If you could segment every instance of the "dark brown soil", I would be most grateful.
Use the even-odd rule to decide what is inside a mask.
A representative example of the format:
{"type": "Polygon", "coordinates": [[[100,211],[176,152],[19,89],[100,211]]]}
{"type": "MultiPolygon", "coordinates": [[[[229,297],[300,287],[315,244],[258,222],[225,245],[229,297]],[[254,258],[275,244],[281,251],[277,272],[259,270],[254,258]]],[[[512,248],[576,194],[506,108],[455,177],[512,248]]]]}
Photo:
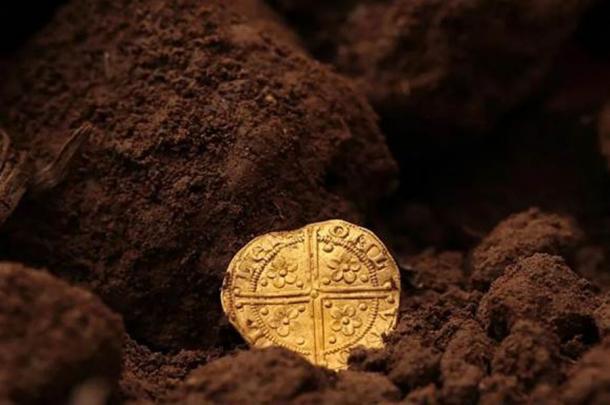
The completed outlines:
{"type": "Polygon", "coordinates": [[[333,403],[357,404],[366,403],[376,403],[400,399],[400,392],[387,378],[378,374],[354,371],[349,371],[336,375],[331,372],[314,367],[296,354],[277,348],[236,353],[213,362],[194,371],[187,377],[182,387],[170,396],[169,402],[192,404],[211,402],[236,404],[243,403],[281,403],[292,402],[300,404],[333,403]]]}
{"type": "Polygon", "coordinates": [[[5,126],[17,145],[41,159],[51,156],[73,128],[90,121],[94,129],[70,175],[60,186],[42,198],[27,200],[4,228],[8,256],[19,261],[42,263],[67,279],[84,284],[96,291],[112,308],[122,314],[133,337],[158,349],[180,349],[223,345],[227,325],[222,319],[218,293],[225,268],[236,250],[255,235],[277,229],[290,229],[321,218],[342,217],[360,222],[368,207],[392,188],[396,168],[376,124],[376,116],[362,97],[353,91],[351,84],[308,58],[288,41],[274,39],[284,28],[262,30],[275,22],[260,23],[262,16],[245,17],[241,10],[256,11],[249,0],[228,7],[219,1],[75,1],[62,9],[51,23],[27,45],[11,67],[11,81],[4,88],[5,126]]]}
{"type": "Polygon", "coordinates": [[[561,257],[540,253],[536,253],[530,256],[524,256],[513,265],[508,266],[504,274],[495,281],[480,302],[476,317],[491,337],[501,341],[511,331],[518,321],[527,319],[543,324],[561,338],[567,352],[572,355],[571,351],[598,341],[598,330],[593,319],[593,313],[600,303],[596,290],[587,280],[580,277],[569,268],[561,257]]]}
{"type": "Polygon", "coordinates": [[[120,380],[121,398],[126,401],[151,401],[166,396],[178,386],[192,370],[207,362],[220,356],[222,352],[210,350],[183,350],[169,354],[152,351],[146,347],[139,344],[126,335],[124,342],[124,371],[120,380]]]}
{"type": "Polygon", "coordinates": [[[573,250],[582,237],[582,233],[571,218],[545,214],[538,209],[531,209],[525,212],[513,215],[494,228],[473,251],[470,263],[471,271],[470,279],[476,287],[485,290],[501,275],[509,265],[514,264],[519,257],[535,253],[568,254],[573,250]]]}
{"type": "Polygon", "coordinates": [[[121,371],[123,325],[119,316],[113,313],[93,294],[80,288],[73,287],[41,270],[34,270],[15,263],[1,262],[0,267],[0,344],[0,402],[11,401],[17,404],[64,403],[80,387],[90,384],[96,385],[105,391],[106,397],[113,391],[115,383],[121,371]]]}
{"type": "Polygon", "coordinates": [[[304,25],[305,38],[312,38],[309,47],[317,54],[336,65],[341,72],[353,78],[380,111],[397,119],[423,120],[427,126],[450,126],[480,131],[494,125],[498,117],[515,107],[542,87],[544,80],[561,45],[576,28],[583,12],[593,1],[585,0],[559,0],[526,2],[506,1],[491,4],[483,0],[380,0],[351,0],[335,2],[321,2],[317,9],[312,7],[304,8],[304,1],[272,0],[277,8],[298,24],[304,25]]]}
{"type": "MultiPolygon", "coordinates": [[[[259,0],[71,0],[25,43],[15,36],[3,49],[19,49],[8,57],[0,56],[0,124],[12,141],[0,145],[0,258],[26,264],[0,264],[0,403],[46,403],[107,398],[109,403],[224,403],[595,404],[610,402],[610,106],[610,35],[605,33],[610,10],[603,0],[544,1],[416,0],[268,1],[283,17],[259,0]],[[401,267],[402,291],[398,325],[381,350],[353,350],[348,371],[333,374],[281,349],[249,350],[223,317],[218,296],[222,276],[232,255],[254,235],[335,216],[366,224],[388,243],[401,267]]],[[[31,28],[45,20],[31,18],[31,28]]]]}
{"type": "Polygon", "coordinates": [[[606,343],[593,349],[587,353],[573,366],[568,375],[567,381],[562,388],[559,395],[561,400],[567,403],[584,403],[600,405],[606,403],[610,400],[610,352],[606,343]]]}

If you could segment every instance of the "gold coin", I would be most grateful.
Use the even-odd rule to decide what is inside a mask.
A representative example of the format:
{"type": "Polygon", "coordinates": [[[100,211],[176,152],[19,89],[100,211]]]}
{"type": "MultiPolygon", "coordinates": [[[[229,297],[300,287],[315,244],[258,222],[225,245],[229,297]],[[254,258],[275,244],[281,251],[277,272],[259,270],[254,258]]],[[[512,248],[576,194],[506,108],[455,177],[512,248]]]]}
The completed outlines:
{"type": "Polygon", "coordinates": [[[400,277],[398,267],[385,246],[371,231],[341,220],[331,220],[308,225],[295,231],[275,232],[256,237],[238,252],[231,262],[224,279],[221,295],[222,306],[230,321],[252,347],[280,346],[300,354],[314,364],[337,370],[346,368],[349,352],[353,347],[383,348],[383,335],[393,329],[396,323],[400,290],[400,277]]]}

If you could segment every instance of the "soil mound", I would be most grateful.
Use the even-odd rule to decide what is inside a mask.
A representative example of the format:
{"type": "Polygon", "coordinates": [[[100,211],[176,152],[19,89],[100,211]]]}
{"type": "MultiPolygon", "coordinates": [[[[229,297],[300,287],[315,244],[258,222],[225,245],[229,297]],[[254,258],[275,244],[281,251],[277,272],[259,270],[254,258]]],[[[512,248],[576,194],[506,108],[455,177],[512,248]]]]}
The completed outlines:
{"type": "Polygon", "coordinates": [[[308,57],[285,38],[275,39],[279,31],[266,29],[277,23],[242,11],[256,9],[251,2],[176,0],[170,2],[153,0],[120,1],[91,0],[70,2],[59,11],[51,23],[25,46],[4,86],[2,104],[6,128],[16,144],[41,161],[54,155],[71,130],[88,121],[94,129],[65,180],[58,188],[21,205],[4,228],[7,253],[16,260],[41,263],[63,277],[86,284],[123,316],[131,335],[156,349],[208,347],[223,344],[223,319],[218,297],[221,281],[231,256],[253,236],[273,230],[296,228],[313,221],[337,216],[359,222],[367,208],[393,186],[395,166],[376,124],[376,115],[351,84],[308,57]]]}

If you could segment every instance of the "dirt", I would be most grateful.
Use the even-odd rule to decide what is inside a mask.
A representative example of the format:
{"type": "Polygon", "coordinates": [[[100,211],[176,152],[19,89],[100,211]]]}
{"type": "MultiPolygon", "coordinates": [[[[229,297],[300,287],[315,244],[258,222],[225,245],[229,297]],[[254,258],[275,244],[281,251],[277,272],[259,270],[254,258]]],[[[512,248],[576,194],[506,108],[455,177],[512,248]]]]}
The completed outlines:
{"type": "Polygon", "coordinates": [[[607,402],[610,398],[609,392],[610,380],[610,368],[607,343],[599,346],[591,350],[582,357],[573,367],[568,375],[567,381],[562,388],[559,395],[561,399],[566,403],[579,403],[602,404],[607,402]]]}
{"type": "Polygon", "coordinates": [[[610,9],[603,1],[503,1],[494,6],[479,0],[421,1],[383,1],[221,0],[67,0],[54,14],[24,22],[30,38],[0,39],[0,127],[7,132],[0,145],[0,378],[0,403],[246,403],[571,404],[608,403],[610,392],[610,211],[609,143],[610,35],[604,31],[610,9]],[[278,348],[250,350],[223,317],[218,290],[228,261],[242,245],[256,235],[330,218],[342,218],[370,226],[390,247],[401,268],[402,291],[397,325],[381,350],[352,350],[349,370],[336,373],[313,366],[295,354],[278,348]]]}
{"type": "Polygon", "coordinates": [[[94,383],[104,389],[107,396],[114,390],[117,379],[121,371],[123,325],[120,317],[112,312],[91,292],[72,286],[42,270],[35,270],[16,263],[0,262],[0,269],[0,332],[0,398],[2,403],[32,404],[39,403],[63,403],[81,386],[94,383]]]}
{"type": "Polygon", "coordinates": [[[204,350],[182,350],[169,354],[153,351],[125,335],[123,347],[124,357],[123,372],[119,381],[121,398],[124,402],[133,401],[152,401],[166,396],[179,386],[188,374],[197,367],[221,356],[222,351],[204,350]]]}
{"type": "Polygon", "coordinates": [[[323,2],[316,8],[304,10],[303,1],[273,0],[277,8],[303,29],[305,38],[311,38],[310,47],[315,54],[336,65],[341,72],[352,78],[382,113],[400,121],[403,126],[409,123],[443,127],[449,126],[470,130],[484,130],[494,125],[498,117],[514,108],[541,89],[553,59],[563,43],[576,28],[582,14],[592,2],[587,0],[518,2],[508,1],[491,5],[483,0],[411,0],[389,1],[352,0],[336,2],[323,2]]]}
{"type": "Polygon", "coordinates": [[[594,343],[598,340],[597,329],[593,319],[593,313],[600,303],[594,287],[587,280],[580,277],[567,266],[563,258],[542,253],[536,253],[530,256],[524,256],[513,265],[508,266],[504,274],[495,281],[489,291],[480,301],[476,317],[492,337],[501,340],[511,331],[517,320],[528,319],[545,324],[547,328],[551,329],[568,345],[586,343],[594,343]]]}
{"type": "Polygon", "coordinates": [[[511,265],[521,256],[537,253],[562,254],[567,257],[574,250],[582,237],[582,232],[577,226],[572,218],[551,214],[546,214],[535,208],[513,215],[496,226],[481,242],[473,251],[470,261],[471,270],[470,279],[475,287],[485,290],[511,265]]]}
{"type": "Polygon", "coordinates": [[[254,12],[249,0],[229,8],[222,2],[176,1],[172,3],[145,1],[112,3],[92,1],[67,4],[39,36],[34,37],[13,62],[3,101],[4,123],[16,146],[43,161],[54,155],[72,129],[87,121],[94,129],[67,179],[43,198],[28,198],[4,228],[6,254],[13,260],[43,264],[61,276],[95,290],[111,308],[122,314],[133,337],[157,350],[223,346],[227,328],[217,297],[226,266],[237,249],[258,233],[291,228],[324,218],[341,217],[360,222],[370,205],[392,189],[397,170],[376,124],[376,115],[350,83],[304,55],[288,41],[274,39],[283,28],[265,30],[259,14],[249,18],[239,13],[244,9],[254,12]]]}

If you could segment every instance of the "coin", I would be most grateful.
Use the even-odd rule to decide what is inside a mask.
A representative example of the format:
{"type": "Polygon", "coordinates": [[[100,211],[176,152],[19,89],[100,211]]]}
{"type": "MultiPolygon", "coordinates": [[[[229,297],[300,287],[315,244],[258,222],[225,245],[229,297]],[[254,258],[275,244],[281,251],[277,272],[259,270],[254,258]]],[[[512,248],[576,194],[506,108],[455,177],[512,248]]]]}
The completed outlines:
{"type": "Polygon", "coordinates": [[[398,267],[385,246],[371,231],[342,220],[328,220],[291,231],[269,233],[255,238],[240,250],[231,261],[224,279],[221,295],[222,306],[229,320],[252,347],[280,346],[298,353],[314,364],[337,370],[346,368],[350,350],[355,347],[383,348],[383,335],[392,330],[396,324],[400,291],[400,277],[398,267]]]}

